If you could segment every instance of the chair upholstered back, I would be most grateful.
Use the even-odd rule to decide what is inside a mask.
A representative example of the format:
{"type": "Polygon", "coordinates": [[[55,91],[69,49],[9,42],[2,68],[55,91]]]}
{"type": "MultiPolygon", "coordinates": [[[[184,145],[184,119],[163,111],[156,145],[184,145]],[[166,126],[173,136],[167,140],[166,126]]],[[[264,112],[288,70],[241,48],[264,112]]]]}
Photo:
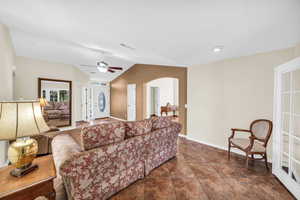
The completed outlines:
{"type": "Polygon", "coordinates": [[[269,120],[264,119],[260,119],[252,122],[250,126],[250,129],[253,135],[260,141],[264,143],[264,146],[266,146],[271,135],[273,126],[271,121],[269,120]]]}

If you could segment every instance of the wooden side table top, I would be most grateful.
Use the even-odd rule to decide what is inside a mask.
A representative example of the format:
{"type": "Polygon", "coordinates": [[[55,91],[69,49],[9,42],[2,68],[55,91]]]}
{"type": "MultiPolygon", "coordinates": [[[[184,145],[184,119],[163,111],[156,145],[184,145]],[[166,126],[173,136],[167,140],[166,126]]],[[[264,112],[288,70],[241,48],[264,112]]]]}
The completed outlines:
{"type": "Polygon", "coordinates": [[[52,180],[56,177],[56,173],[55,169],[52,155],[48,155],[50,156],[44,156],[36,158],[33,162],[33,164],[37,164],[39,168],[35,170],[30,173],[29,173],[22,177],[18,178],[10,175],[10,171],[14,168],[13,166],[9,166],[1,168],[0,169],[0,198],[2,198],[10,195],[27,189],[35,186],[44,182],[46,182],[52,180]]]}

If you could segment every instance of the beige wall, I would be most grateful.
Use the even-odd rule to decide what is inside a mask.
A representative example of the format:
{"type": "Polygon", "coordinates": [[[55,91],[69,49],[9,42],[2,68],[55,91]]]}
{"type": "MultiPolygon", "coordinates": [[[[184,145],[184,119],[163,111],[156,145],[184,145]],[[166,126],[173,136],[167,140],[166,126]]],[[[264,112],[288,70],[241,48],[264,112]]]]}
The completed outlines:
{"type": "Polygon", "coordinates": [[[26,99],[36,99],[38,96],[38,77],[44,78],[70,80],[72,81],[72,125],[76,121],[81,119],[81,103],[82,99],[81,95],[82,87],[89,82],[89,77],[85,74],[73,66],[57,63],[38,60],[29,58],[21,57],[16,57],[16,69],[15,84],[14,95],[17,100],[21,98],[26,99]]]}
{"type": "Polygon", "coordinates": [[[187,68],[179,67],[162,66],[154,65],[136,64],[117,78],[111,82],[111,116],[123,119],[127,119],[127,84],[136,84],[136,116],[137,120],[145,119],[147,114],[146,99],[146,83],[152,80],[165,77],[177,78],[179,81],[179,120],[183,125],[183,131],[182,133],[186,134],[186,112],[185,105],[187,101],[187,95],[186,91],[187,85],[187,68]]]}
{"type": "Polygon", "coordinates": [[[299,57],[300,55],[300,42],[295,48],[295,57],[299,57]]]}
{"type": "MultiPolygon", "coordinates": [[[[286,62],[300,55],[295,48],[290,48],[282,50],[258,54],[251,56],[225,60],[209,64],[190,66],[188,72],[188,130],[188,137],[198,141],[217,146],[218,147],[227,149],[227,139],[230,134],[230,128],[248,128],[251,121],[255,119],[262,118],[273,119],[273,78],[274,74],[273,69],[277,66],[286,62]]],[[[268,152],[271,157],[272,141],[270,141],[268,152]]]]}
{"type": "Polygon", "coordinates": [[[0,24],[0,77],[0,86],[1,84],[0,91],[0,100],[11,100],[13,97],[13,71],[15,68],[15,54],[10,35],[9,31],[6,26],[0,24]]]}
{"type": "MultiPolygon", "coordinates": [[[[10,35],[9,31],[7,27],[1,24],[0,25],[0,101],[7,100],[11,100],[13,97],[13,71],[15,67],[14,58],[15,60],[15,54],[10,35]]],[[[0,141],[0,167],[3,165],[6,159],[6,155],[7,143],[2,141],[0,141]]]]}

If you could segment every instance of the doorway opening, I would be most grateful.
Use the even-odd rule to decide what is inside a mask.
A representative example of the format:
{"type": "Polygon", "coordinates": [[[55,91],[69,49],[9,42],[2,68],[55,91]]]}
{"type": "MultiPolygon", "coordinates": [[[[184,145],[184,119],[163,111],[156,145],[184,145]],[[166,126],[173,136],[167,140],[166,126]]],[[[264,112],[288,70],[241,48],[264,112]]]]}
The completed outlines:
{"type": "Polygon", "coordinates": [[[179,101],[179,80],[176,78],[171,78],[165,77],[167,78],[161,78],[153,80],[147,83],[146,86],[147,118],[148,118],[155,115],[156,116],[169,116],[173,115],[175,117],[173,118],[178,118],[179,113],[178,109],[179,101]]]}

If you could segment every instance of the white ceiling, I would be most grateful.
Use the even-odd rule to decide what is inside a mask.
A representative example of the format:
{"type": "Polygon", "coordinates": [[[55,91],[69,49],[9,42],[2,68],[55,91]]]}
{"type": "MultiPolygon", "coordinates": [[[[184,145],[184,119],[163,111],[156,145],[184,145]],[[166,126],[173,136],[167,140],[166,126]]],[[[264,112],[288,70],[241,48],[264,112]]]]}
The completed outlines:
{"type": "MultiPolygon", "coordinates": [[[[184,66],[209,62],[226,58],[236,57],[273,50],[290,47],[300,42],[300,0],[181,0],[125,0],[119,1],[111,0],[0,0],[0,21],[10,27],[17,55],[26,56],[77,65],[84,64],[94,64],[102,58],[111,65],[128,68],[136,63],[184,66]],[[224,50],[217,54],[212,51],[213,47],[218,45],[224,46],[224,50]],[[119,45],[124,43],[134,48],[134,50],[127,49],[119,45]]],[[[111,80],[120,74],[98,73],[90,77],[111,80]]]]}

